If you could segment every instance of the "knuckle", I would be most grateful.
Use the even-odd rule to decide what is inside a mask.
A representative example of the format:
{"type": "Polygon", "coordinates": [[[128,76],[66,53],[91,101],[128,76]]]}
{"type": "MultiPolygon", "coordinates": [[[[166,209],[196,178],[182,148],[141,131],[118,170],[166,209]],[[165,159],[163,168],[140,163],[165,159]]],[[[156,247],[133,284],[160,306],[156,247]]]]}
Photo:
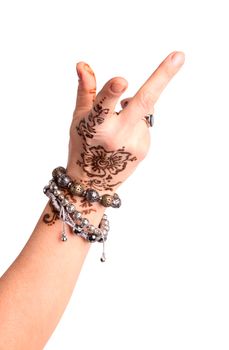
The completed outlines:
{"type": "Polygon", "coordinates": [[[151,110],[153,108],[154,100],[153,95],[148,91],[143,91],[140,95],[140,100],[139,98],[140,105],[144,111],[151,110]]]}

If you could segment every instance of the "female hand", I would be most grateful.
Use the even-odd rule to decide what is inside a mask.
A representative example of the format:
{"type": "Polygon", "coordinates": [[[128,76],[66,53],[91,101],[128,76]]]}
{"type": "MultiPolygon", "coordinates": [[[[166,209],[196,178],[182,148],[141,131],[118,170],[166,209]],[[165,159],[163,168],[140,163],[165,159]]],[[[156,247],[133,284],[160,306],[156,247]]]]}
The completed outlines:
{"type": "MultiPolygon", "coordinates": [[[[128,105],[119,112],[115,112],[115,107],[120,97],[127,88],[127,82],[124,78],[118,77],[109,80],[98,94],[96,94],[96,81],[94,73],[87,63],[81,62],[77,64],[77,71],[79,78],[79,84],[76,105],[70,130],[69,155],[68,160],[67,171],[75,180],[79,181],[87,187],[92,187],[102,193],[114,193],[120,184],[126,180],[138,165],[145,157],[148,151],[150,143],[150,137],[149,130],[144,116],[149,113],[153,112],[154,106],[161,93],[171,79],[178,71],[184,62],[184,54],[181,52],[173,52],[165,59],[132,98],[128,99],[128,105]]],[[[121,103],[124,108],[126,99],[121,103]]]]}

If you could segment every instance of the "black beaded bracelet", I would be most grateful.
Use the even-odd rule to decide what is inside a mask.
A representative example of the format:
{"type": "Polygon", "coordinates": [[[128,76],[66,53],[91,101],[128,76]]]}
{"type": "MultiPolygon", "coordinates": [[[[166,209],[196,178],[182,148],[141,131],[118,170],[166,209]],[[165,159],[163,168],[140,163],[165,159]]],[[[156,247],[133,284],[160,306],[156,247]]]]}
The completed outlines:
{"type": "Polygon", "coordinates": [[[89,202],[92,203],[98,202],[99,203],[105,207],[119,208],[121,205],[121,200],[117,194],[112,195],[108,194],[104,194],[100,196],[98,192],[92,188],[89,188],[85,190],[84,186],[82,184],[72,180],[66,173],[66,169],[62,167],[58,167],[53,170],[52,175],[54,180],[56,181],[57,185],[68,190],[71,195],[83,197],[89,202]]]}

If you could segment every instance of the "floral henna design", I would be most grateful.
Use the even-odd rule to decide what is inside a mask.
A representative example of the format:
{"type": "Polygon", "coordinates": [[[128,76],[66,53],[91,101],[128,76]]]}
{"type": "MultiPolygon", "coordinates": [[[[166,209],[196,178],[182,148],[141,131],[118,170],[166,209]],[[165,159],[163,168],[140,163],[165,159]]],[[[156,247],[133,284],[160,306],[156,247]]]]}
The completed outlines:
{"type": "Polygon", "coordinates": [[[93,110],[89,114],[87,118],[83,118],[76,129],[78,133],[78,135],[82,137],[84,141],[83,146],[83,151],[81,155],[82,160],[77,160],[76,164],[80,166],[86,173],[89,177],[94,178],[83,183],[98,190],[108,190],[113,191],[113,188],[122,183],[121,182],[111,183],[113,176],[124,170],[129,162],[135,161],[138,159],[130,153],[125,151],[125,146],[115,151],[108,151],[102,146],[90,146],[87,139],[92,139],[96,133],[96,126],[101,124],[105,121],[105,116],[109,113],[109,109],[103,108],[102,105],[106,97],[104,97],[102,101],[93,107],[93,110]]]}
{"type": "Polygon", "coordinates": [[[94,146],[90,147],[84,147],[85,152],[81,153],[82,161],[77,160],[77,163],[86,173],[89,177],[107,177],[108,181],[112,179],[112,175],[116,175],[125,169],[129,161],[134,161],[138,159],[136,157],[132,157],[131,153],[125,151],[125,147],[120,148],[116,151],[109,151],[105,150],[103,146],[94,146]]]}

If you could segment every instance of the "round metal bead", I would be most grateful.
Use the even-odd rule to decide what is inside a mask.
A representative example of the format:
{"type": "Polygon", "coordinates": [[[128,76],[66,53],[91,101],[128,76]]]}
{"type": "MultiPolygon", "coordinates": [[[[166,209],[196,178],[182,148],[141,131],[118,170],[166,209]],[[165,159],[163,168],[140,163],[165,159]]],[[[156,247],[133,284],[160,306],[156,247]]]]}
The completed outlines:
{"type": "Polygon", "coordinates": [[[76,211],[75,211],[73,215],[73,219],[76,220],[81,220],[82,218],[82,214],[80,212],[76,211]]]}
{"type": "Polygon", "coordinates": [[[73,204],[69,203],[66,207],[67,212],[69,213],[73,213],[75,210],[75,206],[73,204]]]}
{"type": "Polygon", "coordinates": [[[63,241],[67,241],[67,236],[66,235],[62,235],[61,240],[63,241]]]}
{"type": "Polygon", "coordinates": [[[49,189],[49,186],[45,186],[43,189],[44,194],[46,194],[49,189]]]}
{"type": "Polygon", "coordinates": [[[70,181],[71,183],[71,178],[67,175],[65,174],[63,174],[57,178],[57,182],[59,186],[63,188],[67,188],[67,187],[69,183],[70,181]]]}
{"type": "Polygon", "coordinates": [[[59,194],[58,197],[58,198],[61,202],[64,198],[64,195],[63,194],[59,194]]]}
{"type": "Polygon", "coordinates": [[[69,203],[69,201],[65,198],[62,200],[61,201],[62,206],[67,206],[69,203]]]}
{"type": "Polygon", "coordinates": [[[73,232],[77,234],[77,233],[81,233],[82,229],[80,226],[76,225],[73,227],[73,232]]]}
{"type": "Polygon", "coordinates": [[[113,198],[114,197],[108,194],[104,194],[103,196],[102,194],[101,203],[104,207],[110,207],[112,204],[113,198]]]}
{"type": "Polygon", "coordinates": [[[72,195],[81,196],[82,196],[84,192],[84,188],[82,184],[76,182],[72,182],[69,186],[69,191],[72,195]]]}
{"type": "Polygon", "coordinates": [[[100,259],[101,262],[105,262],[105,260],[106,260],[104,256],[103,255],[100,259]]]}
{"type": "Polygon", "coordinates": [[[62,193],[60,191],[56,189],[56,190],[53,191],[53,194],[56,196],[60,195],[62,193]]]}
{"type": "Polygon", "coordinates": [[[96,190],[92,189],[91,190],[90,188],[86,190],[86,194],[85,196],[87,200],[87,201],[91,202],[95,202],[99,201],[100,197],[98,192],[96,190]]]}
{"type": "Polygon", "coordinates": [[[88,226],[89,224],[89,220],[85,218],[82,220],[82,224],[80,224],[84,227],[88,226]]]}
{"type": "Polygon", "coordinates": [[[55,182],[52,182],[50,185],[50,190],[53,191],[58,189],[58,188],[55,182]]]}
{"type": "Polygon", "coordinates": [[[102,229],[102,237],[103,235],[105,239],[106,239],[108,235],[108,231],[104,229],[102,229]]]}
{"type": "Polygon", "coordinates": [[[110,229],[109,225],[104,225],[102,228],[108,232],[110,229]]]}
{"type": "Polygon", "coordinates": [[[107,235],[106,237],[105,235],[103,239],[102,237],[97,240],[99,243],[103,243],[103,240],[105,243],[107,239],[107,235]]]}
{"type": "Polygon", "coordinates": [[[93,225],[89,225],[88,230],[88,231],[89,234],[93,234],[95,231],[95,227],[93,225]]]}
{"type": "Polygon", "coordinates": [[[95,234],[91,234],[93,235],[88,235],[88,240],[91,242],[95,242],[97,238],[95,234]]]}
{"type": "Polygon", "coordinates": [[[107,219],[103,219],[101,222],[101,226],[108,225],[109,227],[109,221],[107,219]]]}
{"type": "Polygon", "coordinates": [[[94,234],[98,237],[101,236],[101,230],[99,228],[95,228],[94,234]]]}
{"type": "Polygon", "coordinates": [[[58,167],[54,169],[52,173],[53,178],[56,179],[63,174],[67,173],[66,172],[65,168],[61,167],[58,167]]]}
{"type": "Polygon", "coordinates": [[[110,205],[114,208],[119,208],[121,205],[121,200],[117,194],[116,193],[113,197],[112,204],[110,205]]]}

